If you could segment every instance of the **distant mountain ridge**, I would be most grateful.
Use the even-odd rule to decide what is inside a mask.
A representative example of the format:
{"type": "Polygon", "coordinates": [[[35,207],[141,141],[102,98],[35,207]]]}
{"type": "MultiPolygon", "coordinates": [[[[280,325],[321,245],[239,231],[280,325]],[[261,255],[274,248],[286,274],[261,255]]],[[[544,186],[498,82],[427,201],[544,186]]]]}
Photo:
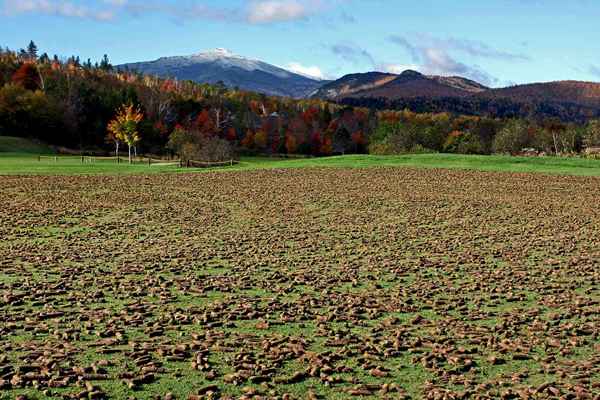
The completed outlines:
{"type": "Polygon", "coordinates": [[[186,56],[163,57],[153,61],[124,64],[117,67],[166,78],[174,78],[212,84],[223,82],[226,86],[270,95],[297,98],[317,98],[354,106],[399,109],[407,108],[420,112],[449,112],[502,117],[555,116],[565,120],[582,120],[593,117],[600,117],[600,83],[573,81],[564,81],[519,85],[503,88],[490,88],[470,79],[458,76],[442,76],[426,75],[409,69],[399,74],[380,72],[352,73],[333,81],[326,81],[290,71],[258,60],[237,55],[219,47],[212,51],[186,56]]]}
{"type": "Polygon", "coordinates": [[[407,70],[399,74],[372,72],[347,75],[335,81],[326,84],[315,93],[313,97],[331,100],[338,100],[351,97],[366,98],[375,98],[382,97],[390,99],[424,97],[464,97],[490,89],[474,81],[460,77],[427,76],[412,70],[407,70]]]}
{"type": "Polygon", "coordinates": [[[317,79],[310,78],[261,61],[237,55],[223,48],[218,48],[214,50],[188,56],[163,57],[153,61],[130,63],[116,66],[120,69],[134,70],[144,74],[153,75],[165,78],[176,78],[182,80],[190,80],[201,83],[214,83],[221,82],[230,87],[238,87],[244,90],[252,91],[270,95],[299,98],[307,97],[325,83],[317,79]]]}
{"type": "Polygon", "coordinates": [[[600,83],[575,81],[562,81],[519,85],[503,88],[489,88],[475,81],[461,77],[429,76],[408,69],[400,74],[373,72],[347,75],[337,80],[325,84],[312,96],[348,105],[385,109],[402,109],[407,108],[417,112],[450,112],[477,115],[486,115],[505,118],[518,117],[557,117],[567,121],[583,121],[587,119],[600,117],[600,83]]]}
{"type": "Polygon", "coordinates": [[[561,101],[584,105],[590,107],[600,107],[600,83],[579,81],[558,81],[542,83],[533,83],[520,85],[504,88],[492,89],[481,93],[480,97],[484,98],[505,99],[510,99],[517,102],[528,101],[561,101]]]}

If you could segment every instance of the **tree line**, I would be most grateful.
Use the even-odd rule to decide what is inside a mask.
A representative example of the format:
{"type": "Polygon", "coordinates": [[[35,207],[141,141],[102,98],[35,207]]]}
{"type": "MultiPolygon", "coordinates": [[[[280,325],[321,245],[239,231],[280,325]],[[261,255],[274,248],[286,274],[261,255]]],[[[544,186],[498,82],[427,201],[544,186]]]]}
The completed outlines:
{"type": "Polygon", "coordinates": [[[392,99],[383,97],[377,98],[343,98],[339,104],[355,107],[361,107],[374,108],[380,110],[402,110],[407,109],[419,113],[432,113],[449,112],[455,114],[490,117],[505,119],[525,119],[539,121],[556,118],[566,123],[575,123],[582,124],[591,119],[600,118],[600,108],[566,101],[557,101],[543,100],[533,101],[529,100],[518,101],[512,98],[473,96],[471,97],[443,97],[437,98],[423,97],[392,99]]]}
{"type": "Polygon", "coordinates": [[[428,151],[485,154],[500,152],[515,154],[529,147],[542,152],[563,154],[579,152],[587,147],[600,146],[600,135],[591,135],[598,123],[565,123],[556,117],[538,120],[469,115],[447,112],[426,112],[377,110],[373,107],[361,107],[315,99],[294,99],[270,96],[226,87],[221,84],[214,85],[160,78],[117,69],[112,66],[107,56],[95,63],[72,56],[66,59],[39,53],[37,46],[32,41],[27,48],[16,51],[0,48],[0,135],[37,138],[50,144],[78,150],[116,152],[126,147],[129,151],[157,154],[177,153],[183,158],[216,161],[220,158],[230,159],[234,153],[326,155],[369,152],[379,154],[428,151]]]}

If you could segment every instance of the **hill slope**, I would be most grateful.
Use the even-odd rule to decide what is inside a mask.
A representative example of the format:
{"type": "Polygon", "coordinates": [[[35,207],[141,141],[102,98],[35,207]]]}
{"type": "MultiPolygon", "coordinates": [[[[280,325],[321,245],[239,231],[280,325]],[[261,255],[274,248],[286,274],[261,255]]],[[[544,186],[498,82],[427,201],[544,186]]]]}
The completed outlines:
{"type": "Polygon", "coordinates": [[[517,102],[562,102],[578,104],[593,107],[600,107],[600,83],[573,81],[556,81],[558,82],[535,83],[497,89],[492,89],[479,94],[478,97],[484,98],[503,99],[510,99],[517,102]]]}
{"type": "Polygon", "coordinates": [[[488,88],[476,82],[460,77],[427,76],[415,71],[408,70],[399,75],[390,73],[372,72],[357,74],[347,75],[322,87],[314,96],[331,100],[338,100],[346,98],[386,98],[391,99],[425,97],[464,97],[487,90],[488,88]]]}
{"type": "Polygon", "coordinates": [[[314,96],[353,106],[372,107],[382,109],[410,109],[416,112],[451,112],[460,114],[485,115],[502,118],[525,117],[557,117],[565,121],[574,121],[583,122],[588,119],[600,117],[600,83],[573,81],[564,81],[519,85],[505,88],[491,89],[469,79],[458,77],[426,76],[417,72],[408,70],[399,75],[374,72],[349,75],[323,86],[314,96]]]}
{"type": "Polygon", "coordinates": [[[322,81],[297,74],[261,61],[247,58],[234,54],[224,49],[217,49],[213,51],[187,56],[165,57],[153,61],[124,64],[117,67],[121,69],[135,70],[142,73],[167,78],[176,78],[180,80],[189,80],[201,83],[212,83],[222,82],[231,87],[238,87],[244,90],[253,91],[271,95],[299,98],[308,96],[322,85],[322,81]]]}
{"type": "Polygon", "coordinates": [[[55,152],[52,148],[39,141],[20,137],[0,136],[0,153],[18,153],[41,154],[54,154],[55,152]]]}

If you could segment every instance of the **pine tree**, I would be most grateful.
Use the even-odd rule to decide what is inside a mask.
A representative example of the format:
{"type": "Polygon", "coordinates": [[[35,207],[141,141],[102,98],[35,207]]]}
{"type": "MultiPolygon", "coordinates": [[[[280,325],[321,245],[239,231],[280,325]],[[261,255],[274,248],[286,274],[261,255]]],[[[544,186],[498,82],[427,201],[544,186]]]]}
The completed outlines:
{"type": "Polygon", "coordinates": [[[37,57],[38,52],[38,48],[36,44],[35,44],[32,39],[27,47],[27,53],[28,57],[32,60],[37,60],[38,56],[37,57]]]}
{"type": "Polygon", "coordinates": [[[105,54],[100,64],[100,69],[105,70],[103,71],[108,71],[112,70],[112,65],[110,64],[108,56],[105,54]]]}
{"type": "Polygon", "coordinates": [[[43,53],[40,57],[39,60],[40,63],[44,64],[48,64],[50,63],[50,59],[47,53],[43,53]]]}

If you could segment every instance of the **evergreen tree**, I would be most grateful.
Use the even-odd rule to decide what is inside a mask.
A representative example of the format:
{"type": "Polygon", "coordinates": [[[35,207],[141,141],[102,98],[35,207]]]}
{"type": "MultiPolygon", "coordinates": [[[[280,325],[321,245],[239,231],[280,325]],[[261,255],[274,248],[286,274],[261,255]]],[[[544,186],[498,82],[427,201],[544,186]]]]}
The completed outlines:
{"type": "Polygon", "coordinates": [[[50,59],[47,53],[43,53],[40,57],[39,60],[40,63],[44,64],[48,64],[50,63],[50,59]]]}
{"type": "Polygon", "coordinates": [[[27,47],[27,53],[28,57],[32,60],[37,60],[38,56],[37,57],[38,52],[38,48],[36,44],[35,44],[32,39],[27,47]]]}
{"type": "Polygon", "coordinates": [[[100,65],[100,69],[105,70],[103,71],[108,71],[112,70],[112,65],[110,64],[108,56],[105,54],[102,59],[100,65]]]}

